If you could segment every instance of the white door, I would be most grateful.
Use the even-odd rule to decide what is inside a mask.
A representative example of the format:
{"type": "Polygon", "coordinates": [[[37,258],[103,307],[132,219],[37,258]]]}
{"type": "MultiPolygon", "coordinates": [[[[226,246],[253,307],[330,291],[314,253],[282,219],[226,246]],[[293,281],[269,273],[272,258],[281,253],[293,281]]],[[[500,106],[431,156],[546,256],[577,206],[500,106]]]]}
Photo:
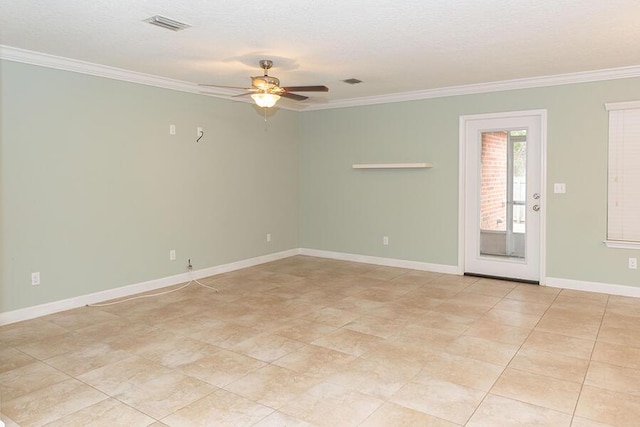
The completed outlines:
{"type": "Polygon", "coordinates": [[[462,262],[464,273],[539,282],[541,275],[541,243],[544,208],[543,181],[543,156],[546,128],[546,111],[528,111],[461,117],[461,177],[462,189],[461,194],[462,262]]]}

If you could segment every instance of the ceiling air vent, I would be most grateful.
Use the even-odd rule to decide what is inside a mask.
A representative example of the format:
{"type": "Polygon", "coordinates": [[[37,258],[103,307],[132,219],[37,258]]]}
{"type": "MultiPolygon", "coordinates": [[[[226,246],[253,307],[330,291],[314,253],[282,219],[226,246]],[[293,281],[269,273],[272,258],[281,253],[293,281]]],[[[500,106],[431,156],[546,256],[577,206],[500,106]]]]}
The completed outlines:
{"type": "Polygon", "coordinates": [[[191,26],[190,25],[173,20],[159,15],[156,15],[151,17],[144,20],[144,21],[157,26],[174,31],[178,31],[183,30],[191,26]]]}
{"type": "Polygon", "coordinates": [[[348,84],[353,85],[357,84],[362,83],[362,81],[358,79],[354,78],[351,78],[343,80],[343,82],[348,84]]]}

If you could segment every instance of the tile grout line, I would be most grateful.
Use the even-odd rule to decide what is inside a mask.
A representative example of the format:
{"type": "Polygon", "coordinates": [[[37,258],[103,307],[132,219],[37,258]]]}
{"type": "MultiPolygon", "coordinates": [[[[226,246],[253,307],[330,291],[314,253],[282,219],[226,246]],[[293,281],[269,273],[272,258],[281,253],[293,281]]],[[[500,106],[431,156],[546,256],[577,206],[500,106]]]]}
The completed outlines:
{"type": "MultiPolygon", "coordinates": [[[[585,384],[591,365],[593,358],[593,353],[595,352],[595,348],[597,344],[600,333],[609,304],[610,299],[610,295],[607,295],[607,300],[601,317],[600,322],[596,336],[594,340],[594,344],[589,357],[587,369],[586,369],[580,389],[572,415],[572,424],[575,419],[576,415],[577,408],[580,401],[585,384]]],[[[597,421],[596,419],[592,421],[597,421]]]]}
{"type": "MultiPolygon", "coordinates": [[[[528,339],[535,329],[537,325],[555,301],[560,292],[558,292],[553,300],[549,306],[531,329],[527,337],[520,345],[517,350],[506,365],[500,374],[485,393],[485,395],[473,412],[466,421],[464,425],[468,424],[480,407],[491,393],[491,391],[495,386],[495,385],[506,371],[513,360],[520,351],[528,339]]],[[[508,298],[507,297],[513,290],[517,289],[518,285],[509,292],[502,297],[493,307],[508,298]]],[[[517,399],[512,399],[526,404],[530,404],[530,403],[521,401],[517,399]]]]}

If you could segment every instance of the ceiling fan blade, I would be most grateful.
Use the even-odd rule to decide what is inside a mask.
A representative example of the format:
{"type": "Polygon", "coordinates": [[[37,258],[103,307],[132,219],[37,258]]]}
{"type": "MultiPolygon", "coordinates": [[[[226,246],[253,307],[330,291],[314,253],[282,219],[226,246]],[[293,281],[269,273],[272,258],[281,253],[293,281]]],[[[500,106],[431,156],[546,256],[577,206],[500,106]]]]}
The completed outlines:
{"type": "Polygon", "coordinates": [[[328,92],[329,88],[325,86],[321,85],[317,85],[319,86],[297,86],[283,87],[281,88],[285,90],[288,92],[298,92],[302,91],[321,92],[328,92]]]}
{"type": "Polygon", "coordinates": [[[300,101],[308,99],[308,97],[288,92],[285,92],[280,95],[280,96],[290,99],[298,101],[300,101]]]}
{"type": "Polygon", "coordinates": [[[247,93],[243,93],[238,95],[231,96],[234,97],[240,97],[248,95],[251,95],[255,92],[245,92],[247,93]]]}

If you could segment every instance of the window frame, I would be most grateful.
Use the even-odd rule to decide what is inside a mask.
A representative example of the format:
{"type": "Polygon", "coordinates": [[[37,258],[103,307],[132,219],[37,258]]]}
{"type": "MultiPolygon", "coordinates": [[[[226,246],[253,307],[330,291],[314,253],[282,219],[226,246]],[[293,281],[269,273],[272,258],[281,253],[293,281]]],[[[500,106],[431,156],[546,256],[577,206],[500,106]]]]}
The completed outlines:
{"type": "MultiPolygon", "coordinates": [[[[622,102],[606,103],[605,108],[608,113],[609,118],[608,145],[607,182],[607,223],[606,238],[604,242],[608,248],[631,249],[640,250],[640,238],[637,240],[622,240],[610,238],[610,231],[612,227],[611,222],[611,216],[610,207],[611,203],[610,199],[612,178],[612,161],[611,157],[612,149],[611,145],[617,141],[612,141],[614,134],[614,130],[611,126],[611,118],[612,112],[623,110],[638,110],[640,113],[640,101],[630,101],[628,102],[622,102]]],[[[640,137],[637,143],[640,144],[640,137]]]]}

